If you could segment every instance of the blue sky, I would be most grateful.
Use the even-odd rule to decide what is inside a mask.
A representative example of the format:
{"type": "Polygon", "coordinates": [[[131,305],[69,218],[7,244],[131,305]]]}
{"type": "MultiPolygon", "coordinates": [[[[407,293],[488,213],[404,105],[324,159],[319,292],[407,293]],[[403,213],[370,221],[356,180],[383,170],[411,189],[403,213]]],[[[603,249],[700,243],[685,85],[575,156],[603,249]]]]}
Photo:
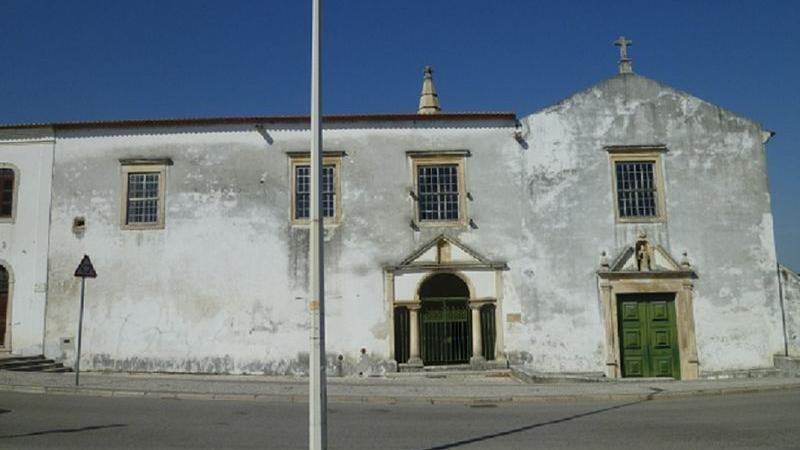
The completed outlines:
{"type": "MultiPolygon", "coordinates": [[[[435,0],[326,0],[324,4],[324,113],[414,112],[424,64],[432,65],[443,108],[448,111],[512,111],[525,116],[615,74],[618,51],[610,43],[621,34],[633,39],[634,70],[751,118],[777,133],[767,149],[779,260],[800,271],[800,97],[800,1],[583,1],[579,2],[435,0]]],[[[0,0],[0,123],[176,117],[305,114],[309,113],[310,0],[258,1],[72,1],[0,0]]]]}

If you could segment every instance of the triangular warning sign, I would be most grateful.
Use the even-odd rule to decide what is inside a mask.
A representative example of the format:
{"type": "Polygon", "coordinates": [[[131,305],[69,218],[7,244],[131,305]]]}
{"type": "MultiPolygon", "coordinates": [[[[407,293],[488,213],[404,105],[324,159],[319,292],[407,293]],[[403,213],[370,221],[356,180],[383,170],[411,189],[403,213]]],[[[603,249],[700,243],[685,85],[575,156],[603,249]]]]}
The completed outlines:
{"type": "Polygon", "coordinates": [[[96,278],[97,274],[88,255],[84,255],[82,260],[76,270],[74,276],[78,277],[87,278],[96,278]]]}

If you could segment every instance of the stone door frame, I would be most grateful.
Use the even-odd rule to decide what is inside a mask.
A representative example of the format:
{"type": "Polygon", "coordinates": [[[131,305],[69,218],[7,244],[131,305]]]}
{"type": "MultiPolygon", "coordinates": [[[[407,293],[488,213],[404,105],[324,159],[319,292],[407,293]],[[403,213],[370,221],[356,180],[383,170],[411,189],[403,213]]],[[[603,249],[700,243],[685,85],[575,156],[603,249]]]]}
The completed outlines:
{"type": "Polygon", "coordinates": [[[691,269],[665,272],[598,272],[601,304],[603,308],[605,335],[605,375],[610,378],[622,378],[619,340],[618,303],[617,294],[639,294],[670,293],[675,295],[676,322],[679,352],[681,380],[697,379],[699,375],[699,365],[696,342],[693,300],[694,273],[691,269]]]}
{"type": "MultiPolygon", "coordinates": [[[[469,291],[468,304],[471,312],[472,354],[469,364],[479,367],[506,365],[502,318],[503,294],[503,272],[509,269],[505,262],[492,260],[480,254],[455,238],[444,234],[440,234],[422,245],[398,264],[384,267],[386,304],[388,311],[389,323],[394,324],[395,318],[394,311],[395,307],[406,307],[409,313],[410,355],[409,361],[396,361],[407,368],[422,367],[420,355],[419,328],[420,324],[419,315],[422,304],[419,294],[422,284],[431,277],[438,274],[449,273],[461,279],[466,285],[469,291]],[[483,356],[480,317],[481,308],[489,303],[495,305],[495,361],[486,362],[483,356]]],[[[395,337],[392,331],[388,340],[388,353],[391,359],[395,360],[395,337]]]]}
{"type": "MultiPolygon", "coordinates": [[[[432,270],[389,270],[385,271],[387,300],[389,307],[391,323],[394,323],[394,308],[403,307],[409,311],[409,331],[410,357],[408,361],[397,361],[398,365],[402,365],[409,368],[419,368],[423,367],[420,350],[420,313],[423,301],[419,295],[419,290],[423,283],[433,276],[444,273],[452,274],[463,280],[466,284],[470,292],[470,296],[467,300],[471,315],[472,353],[470,360],[470,365],[480,367],[488,364],[505,366],[506,362],[504,351],[502,319],[502,269],[496,268],[483,268],[469,267],[474,271],[484,271],[489,270],[494,272],[495,286],[495,296],[489,297],[476,297],[474,286],[468,275],[455,266],[442,266],[432,270]],[[487,362],[483,356],[483,345],[481,333],[480,312],[482,307],[489,304],[495,305],[495,350],[494,361],[487,362]],[[419,275],[413,298],[407,299],[395,298],[395,276],[413,274],[419,275]]],[[[395,337],[393,332],[389,341],[389,354],[391,359],[395,359],[394,348],[395,337]]]]}
{"type": "Polygon", "coordinates": [[[14,275],[9,264],[5,260],[0,260],[0,264],[7,274],[7,295],[5,333],[3,339],[3,343],[0,347],[0,352],[6,353],[10,353],[12,349],[12,327],[13,299],[14,275]]]}

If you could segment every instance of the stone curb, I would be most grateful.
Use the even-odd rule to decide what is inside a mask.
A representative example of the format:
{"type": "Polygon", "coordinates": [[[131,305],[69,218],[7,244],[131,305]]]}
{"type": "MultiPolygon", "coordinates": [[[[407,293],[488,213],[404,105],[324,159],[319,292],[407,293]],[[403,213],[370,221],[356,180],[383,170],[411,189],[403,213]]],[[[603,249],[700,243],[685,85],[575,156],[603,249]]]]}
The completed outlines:
{"type": "MultiPolygon", "coordinates": [[[[655,393],[616,393],[602,394],[596,393],[576,394],[485,396],[425,396],[343,395],[331,394],[328,398],[330,402],[377,404],[439,404],[488,405],[512,403],[572,403],[584,401],[638,401],[707,396],[757,393],[793,389],[800,389],[800,382],[779,385],[709,388],[679,391],[662,391],[655,393]]],[[[208,393],[165,391],[152,391],[61,386],[9,385],[0,385],[0,392],[10,392],[32,394],[140,398],[150,398],[180,400],[225,401],[249,401],[305,403],[309,400],[306,394],[286,394],[208,393]]]]}

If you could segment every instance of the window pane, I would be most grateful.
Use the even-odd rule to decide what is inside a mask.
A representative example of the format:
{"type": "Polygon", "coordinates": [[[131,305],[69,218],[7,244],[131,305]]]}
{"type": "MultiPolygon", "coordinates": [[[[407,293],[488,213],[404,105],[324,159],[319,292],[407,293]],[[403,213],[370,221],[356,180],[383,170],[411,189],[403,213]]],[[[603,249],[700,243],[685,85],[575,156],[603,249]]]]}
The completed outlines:
{"type": "Polygon", "coordinates": [[[617,162],[615,167],[616,175],[618,209],[620,217],[652,217],[657,216],[656,200],[657,196],[654,175],[655,161],[625,161],[617,162]]]}
{"type": "Polygon", "coordinates": [[[418,166],[417,171],[418,202],[419,220],[457,220],[459,216],[458,166],[454,164],[447,165],[430,165],[418,166]]]}
{"type": "MultiPolygon", "coordinates": [[[[295,219],[305,219],[310,217],[310,209],[311,177],[309,165],[297,165],[295,168],[295,219]]],[[[330,218],[335,216],[336,190],[335,169],[335,165],[324,165],[322,169],[322,209],[323,217],[330,218]]]]}
{"type": "Polygon", "coordinates": [[[128,176],[128,192],[126,224],[154,224],[159,222],[158,216],[159,204],[159,173],[130,173],[128,176]]]}
{"type": "Polygon", "coordinates": [[[13,209],[14,171],[8,168],[0,168],[0,217],[11,217],[13,209]]]}
{"type": "Polygon", "coordinates": [[[298,219],[308,218],[310,215],[310,167],[306,165],[302,166],[299,165],[295,167],[295,218],[298,219]]]}

